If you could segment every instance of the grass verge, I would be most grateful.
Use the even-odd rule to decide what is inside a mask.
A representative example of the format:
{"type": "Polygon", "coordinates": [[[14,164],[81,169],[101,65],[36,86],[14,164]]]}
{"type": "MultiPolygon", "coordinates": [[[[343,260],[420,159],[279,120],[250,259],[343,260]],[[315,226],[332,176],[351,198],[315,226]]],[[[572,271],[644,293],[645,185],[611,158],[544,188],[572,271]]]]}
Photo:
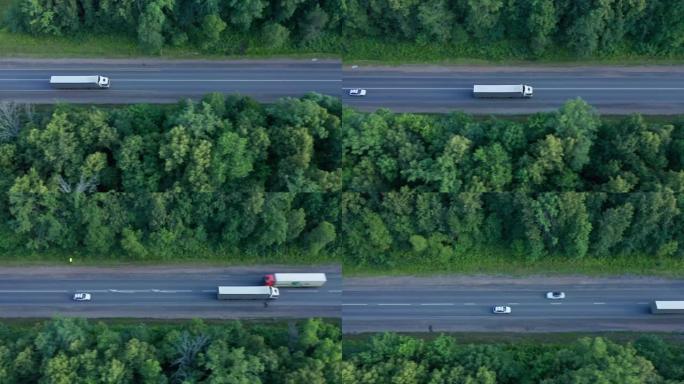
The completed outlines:
{"type": "Polygon", "coordinates": [[[124,254],[111,253],[106,255],[96,255],[83,252],[49,251],[32,252],[23,250],[9,252],[0,252],[0,266],[60,266],[64,265],[108,267],[130,265],[149,266],[162,265],[182,265],[191,264],[195,266],[244,266],[270,264],[295,265],[327,265],[339,262],[339,258],[332,254],[320,254],[314,255],[296,251],[273,252],[267,253],[239,253],[217,250],[206,250],[195,252],[191,254],[181,254],[172,256],[151,254],[144,258],[133,258],[124,254]],[[68,262],[71,257],[73,262],[68,262]]]}
{"type": "MultiPolygon", "coordinates": [[[[667,342],[679,344],[684,343],[684,333],[672,332],[579,332],[553,333],[526,333],[504,332],[464,332],[442,333],[436,332],[434,333],[398,333],[415,338],[430,341],[442,335],[448,335],[452,337],[460,344],[515,344],[540,345],[559,344],[566,345],[585,337],[601,337],[620,344],[626,344],[634,341],[640,337],[648,335],[655,335],[667,342]]],[[[348,355],[363,350],[371,338],[378,334],[344,334],[343,339],[343,353],[348,355]]]]}
{"type": "Polygon", "coordinates": [[[681,64],[684,59],[684,55],[672,57],[655,57],[633,53],[621,53],[603,57],[579,58],[570,52],[559,48],[549,49],[547,54],[538,58],[530,56],[526,50],[520,48],[526,46],[526,42],[502,41],[484,45],[473,41],[464,41],[454,44],[399,42],[384,41],[376,38],[355,37],[344,40],[342,51],[343,62],[358,64],[396,65],[407,64],[479,65],[519,65],[523,64],[554,65],[649,65],[681,64]]]}
{"type": "Polygon", "coordinates": [[[299,48],[294,46],[272,49],[261,46],[257,39],[244,36],[225,37],[224,41],[242,41],[237,47],[227,47],[214,53],[209,53],[190,46],[170,47],[165,47],[160,54],[151,54],[141,49],[134,38],[117,35],[87,35],[80,37],[62,37],[46,36],[36,37],[24,34],[11,33],[6,29],[0,29],[0,50],[2,57],[65,58],[73,57],[84,58],[92,57],[97,58],[162,58],[185,59],[201,59],[270,58],[334,58],[338,56],[333,52],[326,52],[325,47],[335,44],[335,39],[325,39],[315,46],[307,48],[299,48]]]}
{"type": "Polygon", "coordinates": [[[601,258],[589,257],[574,259],[550,256],[536,261],[532,261],[505,249],[489,249],[476,252],[471,252],[443,262],[409,253],[397,254],[387,259],[400,261],[388,266],[361,265],[350,262],[344,262],[344,272],[346,276],[401,275],[468,274],[504,275],[509,276],[554,275],[616,276],[621,275],[652,276],[679,278],[684,277],[684,259],[673,257],[656,257],[652,255],[626,255],[601,258]]]}

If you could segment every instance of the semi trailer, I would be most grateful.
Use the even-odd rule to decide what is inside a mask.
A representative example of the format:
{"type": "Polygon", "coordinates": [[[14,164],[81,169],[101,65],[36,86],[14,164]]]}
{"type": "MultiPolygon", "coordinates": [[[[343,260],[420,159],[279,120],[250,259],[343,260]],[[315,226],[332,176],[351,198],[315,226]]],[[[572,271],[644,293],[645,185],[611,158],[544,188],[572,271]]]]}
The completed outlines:
{"type": "Polygon", "coordinates": [[[477,98],[530,98],[533,94],[533,88],[529,85],[473,85],[473,96],[477,98]]]}
{"type": "Polygon", "coordinates": [[[324,285],[327,280],[325,273],[275,273],[271,274],[264,275],[264,282],[266,286],[287,287],[319,287],[324,285]]]}
{"type": "Polygon", "coordinates": [[[664,301],[656,300],[651,303],[651,313],[656,314],[684,314],[684,301],[664,301]]]}
{"type": "Polygon", "coordinates": [[[97,75],[93,75],[91,76],[51,76],[50,80],[50,84],[53,88],[62,89],[102,89],[110,87],[110,81],[108,77],[97,75]]]}
{"type": "Polygon", "coordinates": [[[266,300],[277,299],[279,296],[279,292],[278,288],[269,286],[218,286],[218,300],[266,300]]]}

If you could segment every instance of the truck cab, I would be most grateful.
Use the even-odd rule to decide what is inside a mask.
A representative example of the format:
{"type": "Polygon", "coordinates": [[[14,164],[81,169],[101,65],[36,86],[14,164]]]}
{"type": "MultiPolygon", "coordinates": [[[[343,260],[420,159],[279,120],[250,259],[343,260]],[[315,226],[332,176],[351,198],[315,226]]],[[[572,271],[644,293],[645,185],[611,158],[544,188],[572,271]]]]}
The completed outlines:
{"type": "Polygon", "coordinates": [[[532,97],[533,93],[533,87],[527,85],[523,85],[523,97],[532,97]]]}

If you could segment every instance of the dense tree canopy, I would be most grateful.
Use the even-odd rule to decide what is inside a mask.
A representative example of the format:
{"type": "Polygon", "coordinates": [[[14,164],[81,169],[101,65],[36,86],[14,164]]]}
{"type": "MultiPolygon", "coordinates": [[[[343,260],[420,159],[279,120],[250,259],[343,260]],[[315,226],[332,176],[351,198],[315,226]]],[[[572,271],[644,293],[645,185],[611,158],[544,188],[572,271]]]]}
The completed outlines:
{"type": "Polygon", "coordinates": [[[33,327],[0,325],[0,380],[6,384],[43,383],[67,384],[104,383],[147,383],[151,384],[182,383],[228,383],[243,384],[276,383],[288,384],[301,383],[304,377],[311,383],[336,383],[341,362],[341,339],[339,327],[316,319],[290,324],[289,328],[277,325],[252,325],[248,327],[236,321],[209,325],[197,320],[183,324],[120,324],[116,325],[71,318],[60,318],[37,324],[33,327]]]}
{"type": "Polygon", "coordinates": [[[514,0],[430,0],[426,1],[360,0],[160,0],[143,1],[122,0],[14,0],[7,19],[12,30],[38,35],[73,36],[88,34],[118,33],[136,38],[140,46],[153,53],[160,52],[164,46],[188,45],[213,53],[242,53],[251,45],[268,48],[278,48],[288,45],[302,47],[313,46],[330,53],[339,54],[358,43],[356,39],[378,39],[386,43],[403,42],[418,44],[448,44],[464,47],[463,52],[468,55],[496,55],[492,47],[501,46],[510,56],[535,58],[560,49],[576,57],[610,56],[617,53],[656,56],[671,56],[684,54],[684,6],[681,1],[659,0],[514,0]]]}
{"type": "Polygon", "coordinates": [[[464,52],[475,55],[481,52],[493,52],[490,46],[502,42],[519,57],[537,57],[555,50],[564,49],[576,57],[607,56],[612,54],[633,52],[654,56],[681,55],[684,51],[684,25],[680,22],[684,16],[684,6],[682,2],[663,0],[600,1],[596,0],[454,0],[404,1],[378,0],[372,1],[350,0],[345,2],[343,34],[349,45],[354,45],[353,39],[373,37],[384,41],[449,44],[464,46],[464,52]]]}
{"type": "Polygon", "coordinates": [[[330,53],[337,53],[336,47],[323,42],[335,41],[341,17],[339,13],[341,5],[339,0],[280,0],[276,1],[256,0],[152,0],[144,1],[122,0],[73,0],[63,1],[41,0],[14,0],[6,18],[12,30],[36,35],[75,36],[86,34],[109,34],[116,33],[136,38],[140,46],[152,53],[159,53],[164,46],[190,45],[210,53],[243,53],[249,43],[274,49],[287,44],[302,46],[313,44],[330,53]]]}
{"type": "Polygon", "coordinates": [[[362,342],[354,342],[345,354],[341,377],[341,384],[374,384],[391,383],[414,384],[450,384],[454,383],[475,384],[516,384],[539,383],[550,384],[573,383],[632,384],[653,383],[674,383],[684,380],[684,374],[680,368],[684,363],[684,347],[679,343],[667,342],[655,336],[644,335],[631,343],[619,344],[600,337],[594,338],[581,338],[573,342],[558,344],[530,342],[479,344],[460,344],[453,337],[442,335],[430,341],[388,333],[375,336],[362,342]]]}
{"type": "Polygon", "coordinates": [[[536,114],[523,121],[506,120],[494,118],[484,120],[457,112],[445,115],[395,114],[385,109],[367,115],[347,108],[343,118],[343,177],[346,191],[379,192],[398,190],[405,186],[419,191],[442,192],[535,192],[584,191],[618,193],[670,190],[676,193],[684,193],[684,162],[681,149],[684,145],[684,122],[652,123],[637,115],[619,119],[602,120],[590,105],[579,99],[568,102],[556,112],[536,114]]]}

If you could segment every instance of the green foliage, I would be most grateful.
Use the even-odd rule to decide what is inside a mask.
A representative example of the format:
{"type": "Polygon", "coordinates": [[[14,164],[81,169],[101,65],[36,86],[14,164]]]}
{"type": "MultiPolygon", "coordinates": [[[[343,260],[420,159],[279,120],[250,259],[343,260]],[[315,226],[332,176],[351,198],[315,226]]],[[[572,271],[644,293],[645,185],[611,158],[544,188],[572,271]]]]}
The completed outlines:
{"type": "Polygon", "coordinates": [[[208,325],[199,320],[183,324],[109,324],[72,318],[58,318],[37,324],[33,327],[3,326],[0,330],[0,372],[3,383],[139,383],[162,384],[179,382],[216,383],[289,383],[296,377],[322,377],[322,383],[333,382],[330,373],[336,371],[341,363],[341,336],[336,326],[314,319],[294,325],[294,331],[307,342],[288,345],[288,331],[279,325],[263,325],[247,328],[238,322],[228,322],[208,325]]]}
{"type": "Polygon", "coordinates": [[[410,383],[476,383],[480,384],[511,383],[600,383],[606,384],[675,382],[681,379],[682,346],[672,342],[667,342],[656,336],[645,336],[632,343],[619,344],[600,337],[590,338],[586,337],[562,344],[540,343],[493,343],[485,345],[459,343],[451,336],[441,335],[429,342],[408,336],[386,333],[355,343],[355,348],[345,355],[345,364],[341,379],[343,384],[410,383]]]}
{"type": "Polygon", "coordinates": [[[194,47],[205,52],[225,54],[243,53],[250,45],[258,48],[277,49],[286,45],[291,36],[300,46],[310,45],[323,48],[326,53],[337,53],[336,40],[328,38],[330,34],[339,35],[337,28],[342,17],[337,2],[313,2],[291,1],[275,3],[264,0],[188,1],[184,0],[120,1],[105,0],[97,2],[86,0],[53,1],[49,0],[15,0],[8,11],[6,18],[12,31],[38,36],[52,36],[81,37],[86,34],[114,34],[135,38],[140,49],[149,54],[161,54],[164,47],[194,47]]]}
{"type": "Polygon", "coordinates": [[[559,58],[558,52],[569,53],[570,59],[642,55],[646,56],[675,57],[684,54],[684,29],[679,21],[684,13],[684,6],[665,0],[593,1],[539,0],[505,1],[501,0],[409,1],[398,2],[387,0],[368,1],[350,0],[345,3],[342,35],[346,38],[345,51],[351,53],[351,59],[374,59],[385,60],[396,55],[406,58],[408,49],[417,51],[409,55],[412,61],[432,61],[433,50],[450,53],[440,55],[436,51],[433,55],[443,59],[466,58],[481,58],[493,60],[504,58],[559,58]],[[383,47],[370,50],[363,47],[368,41],[379,42],[383,47]]]}

